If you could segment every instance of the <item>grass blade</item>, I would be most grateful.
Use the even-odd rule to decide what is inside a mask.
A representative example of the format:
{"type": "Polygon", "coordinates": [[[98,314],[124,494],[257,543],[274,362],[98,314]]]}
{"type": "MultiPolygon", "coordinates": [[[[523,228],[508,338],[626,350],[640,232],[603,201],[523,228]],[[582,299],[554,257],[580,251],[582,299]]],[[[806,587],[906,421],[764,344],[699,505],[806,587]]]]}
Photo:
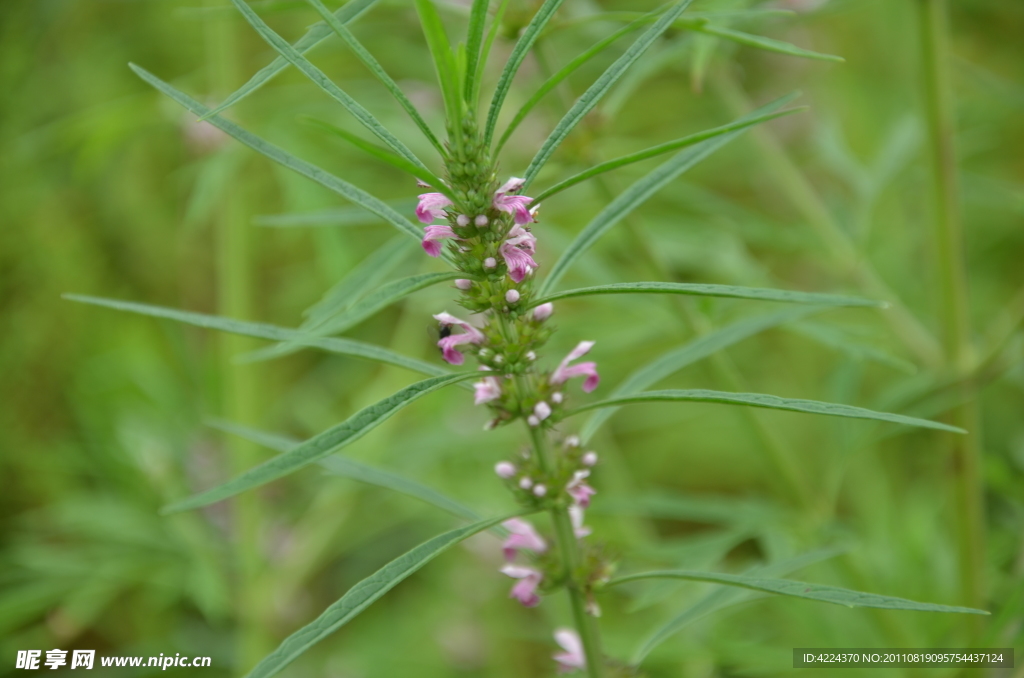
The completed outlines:
{"type": "Polygon", "coordinates": [[[300,120],[335,135],[372,156],[396,168],[409,174],[413,177],[429,184],[445,195],[454,200],[454,195],[443,181],[424,167],[413,163],[404,157],[393,153],[375,144],[368,142],[353,134],[329,123],[306,116],[301,116],[300,120]]]}
{"type": "Polygon", "coordinates": [[[462,117],[462,110],[458,69],[451,45],[438,12],[431,0],[415,0],[416,9],[420,17],[423,31],[435,65],[449,121],[460,121],[462,117]]]}
{"type": "Polygon", "coordinates": [[[489,0],[474,0],[471,8],[469,24],[467,32],[466,63],[465,81],[463,87],[466,102],[474,111],[479,85],[478,69],[481,59],[481,50],[483,43],[489,0]]]}
{"type": "MultiPolygon", "coordinates": [[[[654,631],[635,653],[631,664],[639,665],[653,649],[686,626],[719,610],[749,599],[750,594],[732,587],[717,587],[654,631]]],[[[788,560],[753,568],[744,574],[749,576],[768,577],[775,577],[788,574],[813,564],[836,556],[843,552],[839,549],[825,549],[804,554],[788,560]]]]}
{"type": "MultiPolygon", "coordinates": [[[[280,56],[256,73],[247,83],[230,95],[219,105],[201,116],[200,120],[207,119],[222,112],[256,91],[289,66],[289,62],[280,56]]],[[[326,24],[318,22],[311,27],[304,36],[297,41],[293,47],[297,52],[304,54],[312,49],[330,35],[331,31],[326,24]]],[[[377,2],[377,0],[350,0],[333,14],[338,22],[344,25],[355,20],[377,2]]]]}
{"type": "MultiPolygon", "coordinates": [[[[646,175],[617,197],[590,222],[563,253],[539,288],[538,296],[546,295],[557,284],[568,269],[603,234],[664,186],[744,132],[744,128],[709,139],[684,150],[646,175]]],[[[763,116],[780,108],[796,97],[794,93],[766,105],[737,121],[741,122],[763,116]]]]}
{"type": "Polygon", "coordinates": [[[807,304],[823,306],[884,307],[886,303],[855,297],[817,293],[810,293],[776,289],[693,283],[645,282],[619,283],[567,290],[546,295],[532,300],[530,307],[561,299],[583,296],[644,293],[649,294],[678,294],[694,296],[705,296],[807,304]]]}
{"type": "Polygon", "coordinates": [[[687,27],[699,32],[735,42],[750,47],[791,56],[823,61],[844,63],[845,59],[839,56],[816,52],[798,47],[790,43],[705,23],[702,23],[687,27]]]}
{"type": "Polygon", "coordinates": [[[730,132],[736,131],[780,117],[805,110],[807,108],[799,108],[774,113],[748,120],[734,122],[690,135],[632,154],[601,163],[567,179],[541,192],[534,200],[534,204],[595,176],[666,153],[684,148],[730,132]]]}
{"type": "Polygon", "coordinates": [[[356,56],[388,90],[442,157],[446,156],[445,149],[412,103],[374,57],[355,37],[336,16],[329,11],[320,0],[307,0],[320,14],[325,22],[346,44],[356,56]]]}
{"type": "Polygon", "coordinates": [[[209,109],[144,69],[129,63],[130,68],[145,81],[196,115],[206,117],[209,122],[242,143],[272,160],[309,178],[337,194],[377,215],[400,231],[420,241],[423,234],[421,230],[383,201],[314,165],[296,157],[260,138],[237,125],[218,116],[208,116],[209,109]]]}
{"type": "Polygon", "coordinates": [[[513,516],[504,516],[480,521],[442,534],[418,546],[392,561],[370,576],[356,584],[340,599],[328,608],[314,621],[286,638],[276,650],[266,657],[248,674],[246,678],[268,678],[276,674],[313,645],[346,624],[399,583],[454,545],[513,516]]]}
{"type": "Polygon", "coordinates": [[[601,52],[624,35],[638,29],[642,26],[642,22],[635,22],[622,28],[603,39],[579,55],[550,77],[530,98],[521,108],[505,130],[494,151],[494,155],[498,154],[512,134],[543,97],[589,60],[601,52]]]}
{"type": "Polygon", "coordinates": [[[557,148],[566,137],[621,76],[653,43],[689,5],[692,0],[682,0],[670,9],[649,29],[633,43],[628,50],[605,71],[598,79],[575,103],[553,130],[531,162],[525,173],[525,187],[529,185],[557,148]]]}
{"type": "Polygon", "coordinates": [[[490,104],[485,130],[485,145],[489,146],[493,138],[498,116],[501,110],[515,75],[518,69],[541,32],[561,5],[564,0],[546,0],[523,31],[511,53],[500,76],[490,104]]]}
{"type": "MultiPolygon", "coordinates": [[[[332,455],[320,461],[319,465],[331,474],[391,490],[420,500],[460,518],[473,521],[480,520],[480,516],[471,509],[439,492],[408,478],[343,457],[332,455]]],[[[291,450],[302,442],[297,440],[226,421],[215,420],[208,423],[213,427],[283,453],[291,450]]]]}
{"type": "Polygon", "coordinates": [[[332,317],[323,318],[317,326],[298,331],[300,336],[296,339],[279,345],[265,348],[248,354],[247,361],[262,360],[284,356],[299,350],[310,342],[327,335],[341,333],[351,328],[384,308],[414,292],[444,281],[453,280],[465,274],[458,272],[445,272],[423,274],[402,279],[386,284],[332,317]]]}
{"type": "Polygon", "coordinates": [[[163,515],[197,508],[218,502],[285,476],[309,464],[320,460],[359,439],[388,419],[398,411],[421,397],[448,385],[480,376],[476,372],[452,374],[429,378],[406,387],[386,398],[361,410],[345,421],[309,439],[287,452],[254,467],[219,486],[166,506],[162,510],[163,515]]]}
{"type": "Polygon", "coordinates": [[[671,390],[653,391],[613,398],[585,405],[565,413],[565,417],[586,411],[612,406],[646,402],[702,402],[746,406],[849,418],[874,420],[910,426],[954,432],[964,434],[965,430],[937,422],[896,414],[879,412],[853,406],[809,400],[784,398],[766,394],[736,393],[699,389],[687,390],[671,390]]]}
{"type": "MultiPolygon", "coordinates": [[[[184,311],[152,305],[71,294],[67,294],[62,297],[70,300],[153,317],[173,320],[194,326],[280,342],[295,340],[303,336],[302,332],[269,324],[249,322],[205,314],[184,311]]],[[[370,344],[348,339],[322,338],[309,341],[306,345],[333,353],[350,356],[401,367],[418,373],[435,376],[452,374],[446,369],[430,363],[396,353],[390,350],[370,344]]]]}
{"type": "MultiPolygon", "coordinates": [[[[775,313],[761,315],[739,321],[696,339],[681,347],[669,351],[647,365],[636,370],[613,390],[609,397],[614,397],[634,394],[677,372],[687,366],[741,341],[774,327],[782,325],[821,311],[821,308],[795,307],[775,313]]],[[[617,411],[618,407],[608,407],[595,411],[583,425],[579,434],[582,441],[587,442],[602,424],[617,411]]]]}
{"type": "Polygon", "coordinates": [[[304,311],[305,320],[298,331],[304,331],[317,327],[325,321],[350,307],[360,299],[371,289],[382,283],[394,269],[411,257],[413,250],[408,240],[396,236],[364,259],[343,278],[333,285],[319,301],[304,311]]]}
{"type": "Polygon", "coordinates": [[[682,570],[664,570],[629,575],[609,581],[608,586],[649,578],[670,578],[713,583],[744,588],[762,592],[808,599],[851,607],[865,607],[885,609],[974,614],[989,615],[987,611],[964,607],[925,603],[894,597],[854,591],[837,587],[782,579],[774,579],[750,576],[682,570]]]}
{"type": "Polygon", "coordinates": [[[248,22],[266,42],[322,90],[340,104],[371,132],[397,153],[422,171],[427,172],[427,168],[411,150],[388,130],[366,109],[332,81],[318,68],[310,62],[264,22],[248,5],[244,0],[230,0],[248,22]]]}

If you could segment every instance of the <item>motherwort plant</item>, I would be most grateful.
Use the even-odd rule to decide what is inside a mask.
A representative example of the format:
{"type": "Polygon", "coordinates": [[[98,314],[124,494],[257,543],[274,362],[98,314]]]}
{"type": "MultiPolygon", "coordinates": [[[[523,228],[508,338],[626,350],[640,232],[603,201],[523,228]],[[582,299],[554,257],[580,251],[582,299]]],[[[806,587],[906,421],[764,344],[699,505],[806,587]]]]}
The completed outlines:
{"type": "Polygon", "coordinates": [[[520,424],[527,444],[494,459],[496,475],[520,508],[514,515],[484,519],[414,482],[335,457],[340,466],[361,479],[433,501],[471,522],[419,545],[355,586],[312,623],[291,635],[249,675],[269,677],[355,616],[442,551],[482,530],[495,530],[504,540],[502,574],[512,579],[510,597],[529,608],[564,590],[572,611],[571,626],[551,630],[561,650],[552,656],[562,671],[584,671],[590,676],[637,675],[639,661],[621,662],[603,655],[599,630],[600,598],[612,586],[642,578],[687,579],[852,606],[954,612],[981,612],[786,580],[711,572],[668,570],[615,576],[617,565],[585,522],[585,511],[602,495],[593,475],[600,466],[600,454],[585,443],[604,417],[592,418],[582,432],[571,423],[575,414],[645,402],[707,402],[862,419],[961,432],[944,424],[843,405],[757,394],[699,390],[644,390],[675,369],[667,364],[640,371],[600,402],[581,398],[600,386],[595,338],[565,327],[576,346],[565,356],[545,354],[561,299],[609,294],[684,294],[827,306],[879,306],[853,297],[731,286],[661,282],[612,283],[577,289],[557,289],[564,274],[596,240],[661,188],[751,126],[795,111],[782,109],[793,97],[779,99],[741,119],[592,167],[538,192],[531,185],[559,145],[626,71],[669,29],[698,31],[803,57],[832,58],[716,26],[686,13],[690,0],[681,0],[648,14],[608,16],[626,24],[554,74],[527,102],[497,139],[495,131],[516,71],[559,10],[564,0],[546,0],[522,29],[485,110],[479,106],[488,58],[508,1],[495,8],[486,0],[472,2],[465,41],[452,47],[432,0],[414,0],[439,79],[447,118],[445,139],[439,139],[410,101],[347,26],[376,0],[352,0],[333,13],[318,0],[308,0],[322,20],[294,45],[279,36],[242,0],[231,0],[248,22],[280,56],[213,111],[138,66],[131,66],[140,77],[196,115],[252,149],[326,187],[419,241],[425,254],[447,263],[451,270],[400,279],[373,290],[357,290],[328,316],[294,330],[137,304],[81,297],[77,300],[272,340],[271,355],[308,346],[405,367],[428,376],[219,486],[167,507],[168,512],[203,507],[269,482],[336,453],[420,397],[449,385],[471,386],[474,405],[488,409],[488,429],[520,424]],[[282,150],[218,115],[290,65],[298,69],[349,112],[385,145],[375,145],[338,128],[327,128],[377,159],[406,171],[420,186],[415,215],[420,224],[354,185],[282,150]],[[458,371],[335,335],[418,289],[450,281],[458,297],[422,320],[440,326],[439,355],[458,371]],[[332,34],[340,39],[392,94],[437,152],[441,171],[435,171],[303,55],[332,34]],[[667,153],[672,156],[608,203],[553,263],[548,263],[542,200],[610,170],[667,153]],[[571,106],[526,167],[503,174],[495,156],[534,105],[580,66],[631,32],[640,35],[571,106]]]}

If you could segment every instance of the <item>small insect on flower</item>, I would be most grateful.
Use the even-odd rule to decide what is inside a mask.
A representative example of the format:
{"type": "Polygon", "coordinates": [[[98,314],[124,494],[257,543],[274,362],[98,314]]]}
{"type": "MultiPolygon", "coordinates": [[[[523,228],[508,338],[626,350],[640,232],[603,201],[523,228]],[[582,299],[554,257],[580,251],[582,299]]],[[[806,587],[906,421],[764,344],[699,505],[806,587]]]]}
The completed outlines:
{"type": "Polygon", "coordinates": [[[485,337],[479,330],[468,323],[457,318],[445,312],[433,316],[440,324],[440,331],[441,337],[437,343],[442,352],[444,360],[453,365],[461,365],[464,361],[464,355],[454,347],[467,343],[479,344],[483,342],[485,337]],[[453,326],[459,326],[464,332],[458,335],[452,334],[453,326]]]}

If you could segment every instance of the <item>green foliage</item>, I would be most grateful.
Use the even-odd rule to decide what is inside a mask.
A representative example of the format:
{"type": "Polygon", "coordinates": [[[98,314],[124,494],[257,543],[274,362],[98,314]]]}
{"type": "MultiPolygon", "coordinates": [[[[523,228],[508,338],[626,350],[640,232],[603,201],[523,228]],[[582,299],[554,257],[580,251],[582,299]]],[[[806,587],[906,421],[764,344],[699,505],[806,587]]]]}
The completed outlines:
{"type": "Polygon", "coordinates": [[[171,513],[193,509],[212,504],[280,478],[336,452],[365,435],[405,407],[421,397],[446,386],[478,376],[472,373],[433,377],[413,384],[378,402],[361,410],[348,419],[306,441],[292,449],[237,476],[228,482],[164,507],[163,513],[171,513]]]}
{"type": "Polygon", "coordinates": [[[653,391],[617,397],[584,405],[565,414],[568,416],[590,410],[635,403],[652,402],[702,402],[746,406],[839,417],[873,420],[964,434],[966,430],[945,424],[892,413],[877,412],[852,406],[808,400],[787,398],[764,394],[748,393],[729,393],[702,389],[653,391]]]}
{"type": "Polygon", "coordinates": [[[616,578],[609,582],[609,586],[650,578],[666,578],[715,583],[769,593],[831,603],[851,607],[866,607],[884,609],[988,615],[987,611],[963,607],[919,602],[900,598],[854,591],[837,587],[796,581],[719,573],[678,570],[668,570],[639,573],[616,578]]]}
{"type": "Polygon", "coordinates": [[[267,678],[276,674],[312,646],[350,621],[382,596],[433,559],[456,544],[511,517],[503,517],[487,519],[442,534],[420,545],[392,561],[369,577],[358,583],[314,621],[285,639],[277,649],[263,660],[248,674],[246,678],[267,678]]]}

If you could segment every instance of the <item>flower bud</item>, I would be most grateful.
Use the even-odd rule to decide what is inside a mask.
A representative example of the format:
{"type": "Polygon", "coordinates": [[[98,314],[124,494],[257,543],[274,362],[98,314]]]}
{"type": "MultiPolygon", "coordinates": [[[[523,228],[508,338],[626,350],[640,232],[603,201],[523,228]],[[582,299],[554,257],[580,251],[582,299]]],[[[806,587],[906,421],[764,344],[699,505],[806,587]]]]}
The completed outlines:
{"type": "Polygon", "coordinates": [[[518,291],[514,289],[509,289],[505,294],[505,299],[508,304],[513,304],[519,301],[521,295],[518,291]]]}
{"type": "Polygon", "coordinates": [[[530,489],[533,485],[533,481],[529,478],[524,476],[524,477],[520,479],[519,483],[519,487],[525,490],[530,489]]]}
{"type": "Polygon", "coordinates": [[[495,472],[500,478],[508,479],[514,476],[516,472],[516,468],[512,463],[505,461],[501,461],[495,465],[495,472]]]}
{"type": "Polygon", "coordinates": [[[596,465],[598,461],[598,455],[593,451],[588,451],[582,456],[581,460],[583,464],[589,467],[592,467],[596,465]]]}
{"type": "Polygon", "coordinates": [[[493,362],[497,364],[501,364],[504,363],[504,359],[502,355],[498,354],[493,357],[493,362]]]}
{"type": "MultiPolygon", "coordinates": [[[[489,269],[495,269],[497,263],[494,257],[489,257],[484,260],[483,264],[484,268],[489,269]]],[[[536,316],[536,310],[535,313],[536,316]]]]}
{"type": "Polygon", "coordinates": [[[470,221],[469,217],[464,214],[459,214],[456,219],[456,223],[461,227],[465,227],[469,225],[470,221]]]}
{"type": "Polygon", "coordinates": [[[547,491],[546,487],[542,484],[539,484],[533,487],[533,494],[538,497],[542,497],[546,495],[547,491]]]}
{"type": "Polygon", "coordinates": [[[551,395],[551,399],[554,403],[559,404],[563,403],[564,395],[560,392],[556,392],[551,395]]]}
{"type": "Polygon", "coordinates": [[[535,307],[533,314],[534,320],[541,321],[545,320],[553,314],[553,303],[549,302],[535,307]]]}
{"type": "Polygon", "coordinates": [[[539,421],[543,421],[551,415],[552,411],[549,405],[545,401],[540,401],[535,406],[533,411],[539,421]]]}
{"type": "Polygon", "coordinates": [[[468,279],[455,279],[455,285],[458,289],[463,290],[469,290],[472,285],[472,281],[468,279]]]}
{"type": "Polygon", "coordinates": [[[528,351],[525,355],[526,359],[530,361],[535,361],[537,357],[535,352],[533,351],[528,351]]]}
{"type": "Polygon", "coordinates": [[[529,426],[534,427],[538,426],[540,423],[540,421],[536,415],[531,414],[527,418],[527,422],[529,426]]]}
{"type": "Polygon", "coordinates": [[[565,443],[566,447],[579,447],[580,443],[580,438],[576,435],[571,435],[565,439],[565,443]]]}
{"type": "Polygon", "coordinates": [[[483,227],[488,226],[489,220],[487,216],[482,214],[475,217],[474,222],[477,227],[483,227]]]}

